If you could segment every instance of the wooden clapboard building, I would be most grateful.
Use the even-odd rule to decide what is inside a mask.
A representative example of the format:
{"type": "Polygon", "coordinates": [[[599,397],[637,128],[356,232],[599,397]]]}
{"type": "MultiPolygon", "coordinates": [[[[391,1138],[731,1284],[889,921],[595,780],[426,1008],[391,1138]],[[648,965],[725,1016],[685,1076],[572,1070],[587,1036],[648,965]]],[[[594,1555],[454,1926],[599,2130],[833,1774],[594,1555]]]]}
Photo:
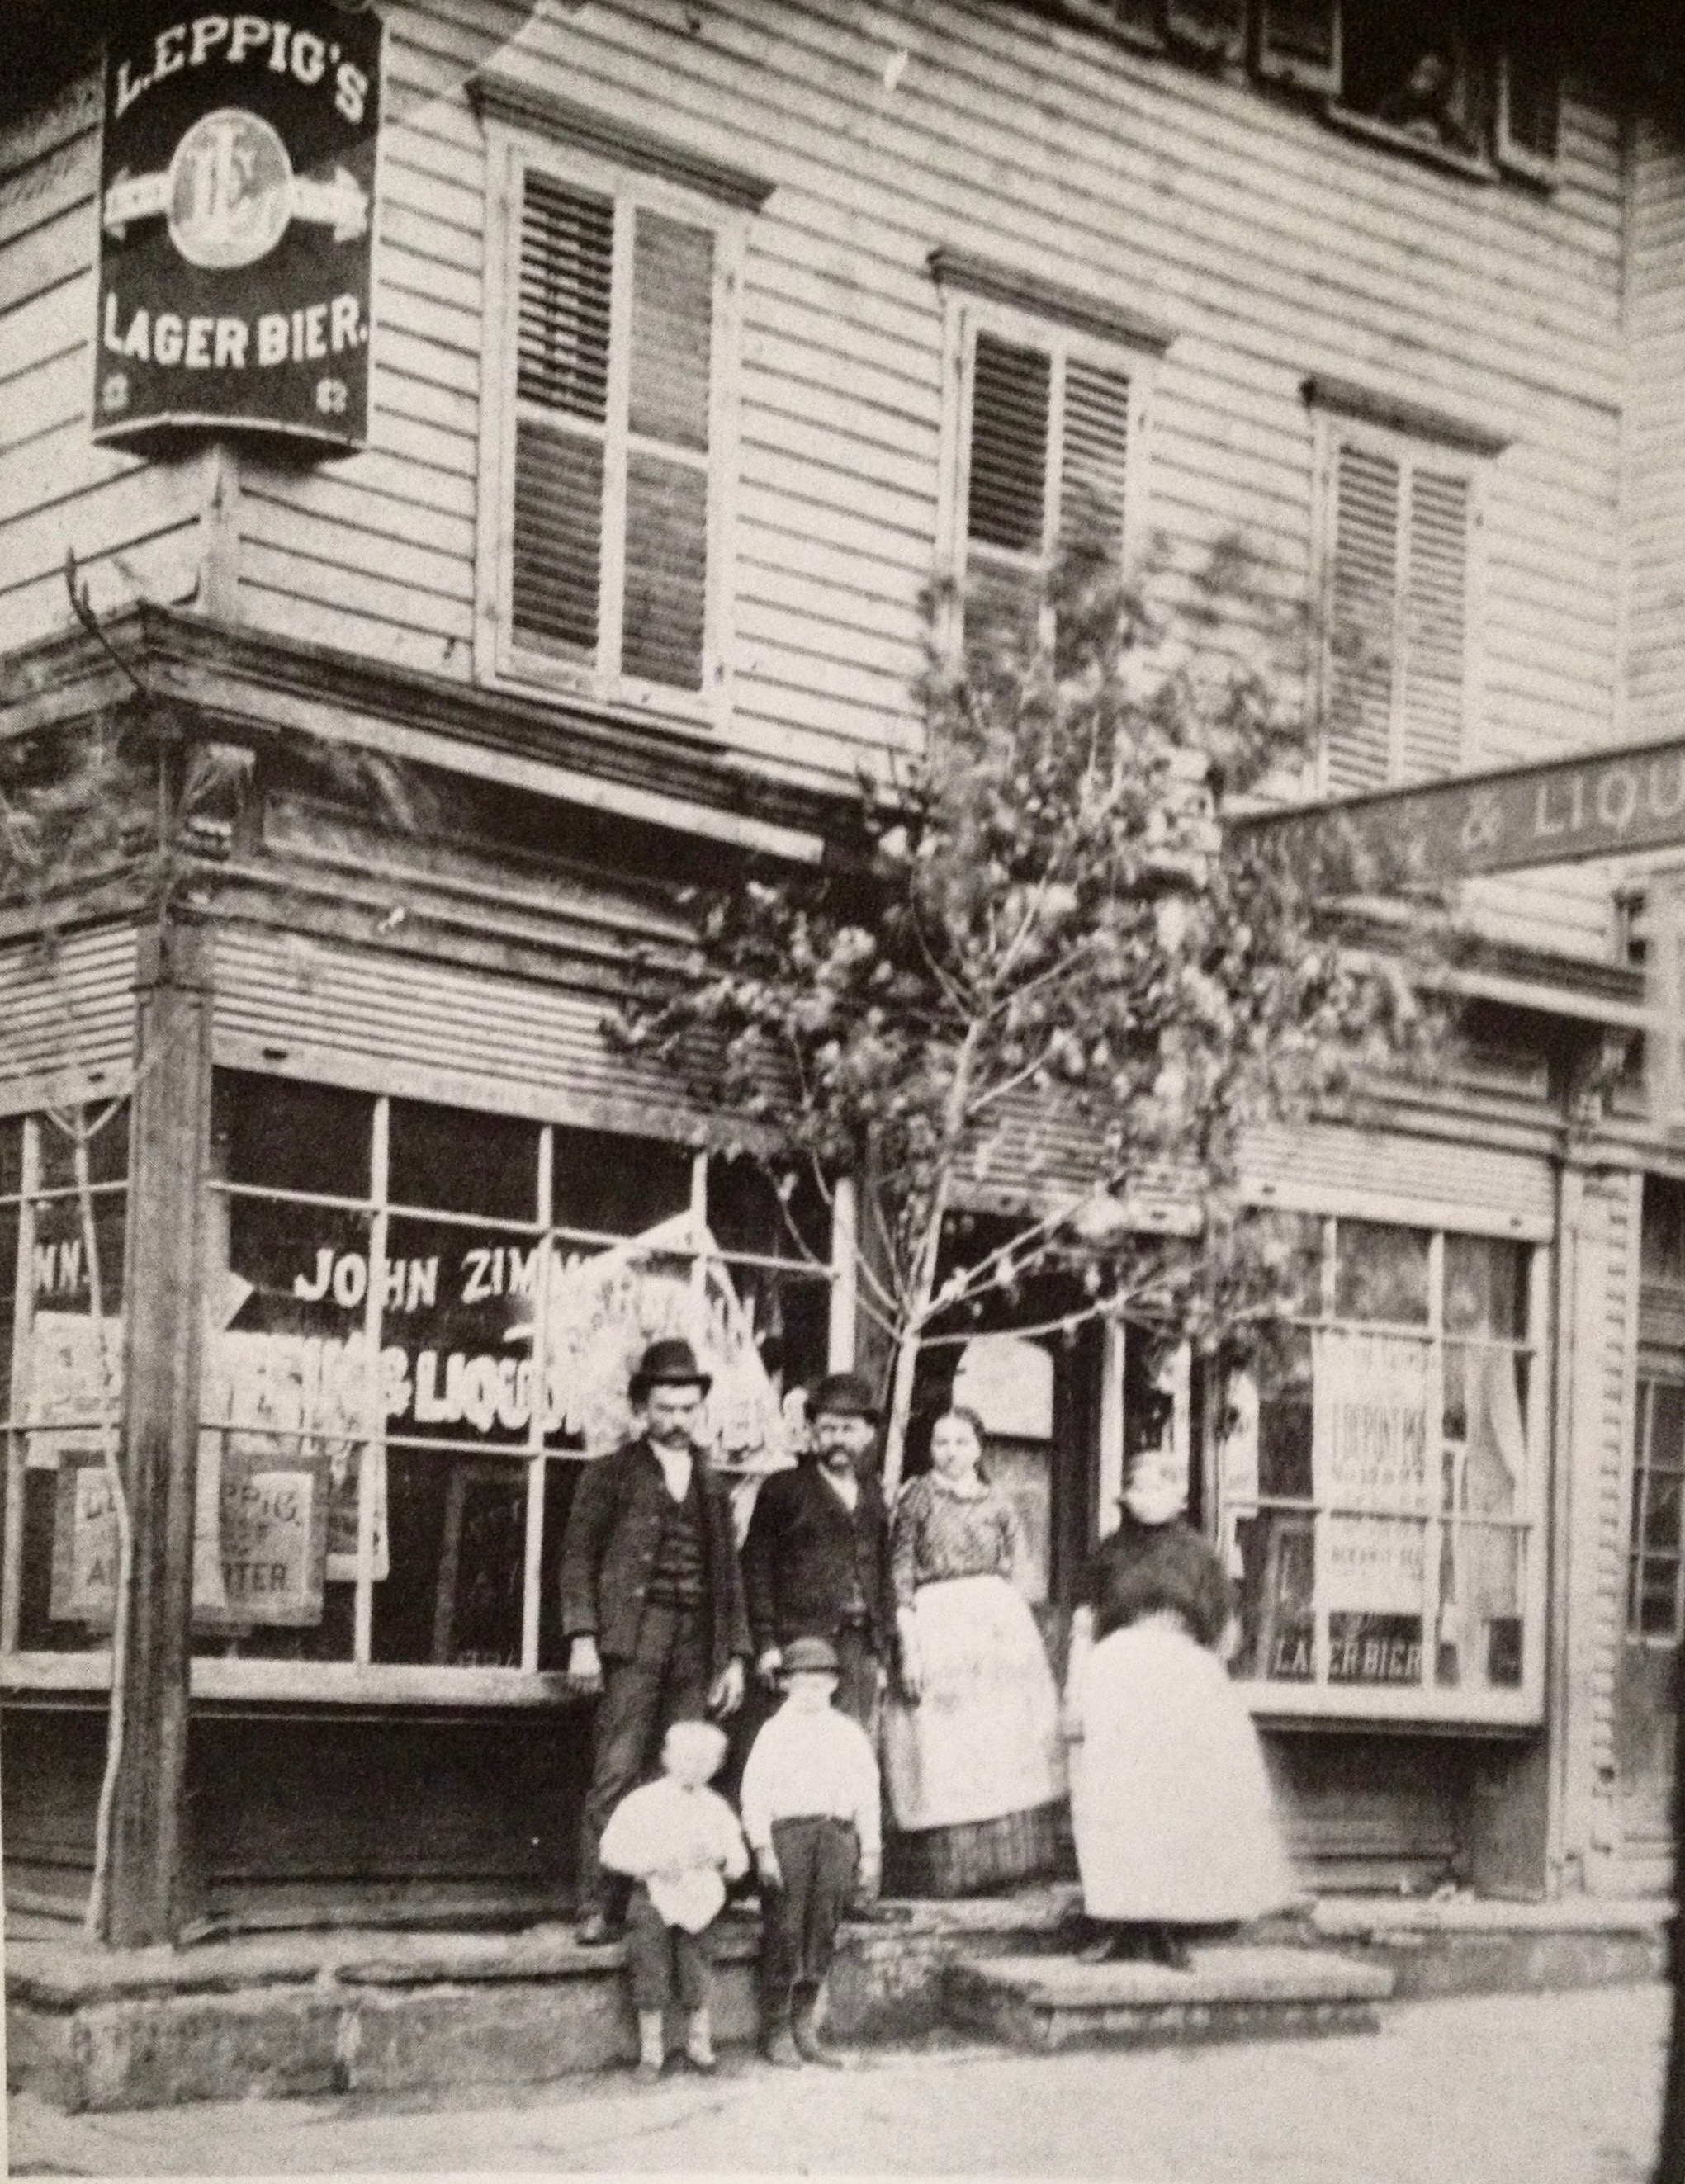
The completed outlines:
{"type": "MultiPolygon", "coordinates": [[[[102,95],[91,36],[26,41],[0,139],[0,659],[10,738],[148,718],[223,755],[181,821],[192,870],[164,950],[117,876],[58,905],[46,959],[18,910],[0,946],[0,1421],[7,1434],[0,1609],[7,1887],[15,1903],[74,1903],[87,1886],[110,1676],[111,1524],[98,1459],[100,1331],[59,1106],[126,1100],[92,1146],[102,1305],[123,1350],[126,1430],[193,1557],[183,1900],[213,1917],[566,1897],[586,1722],[560,1691],[555,1562],[572,1479],[619,1417],[611,1362],[668,1312],[702,1310],[730,1368],[719,1421],[728,1457],[751,1467],[776,1446],[782,1393],[855,1350],[846,1239],[795,1245],[747,1167],[702,1148],[701,1116],[602,1036],[632,951],[683,945],[672,885],[744,852],[820,857],[862,765],[910,744],[923,589],[935,574],[1034,568],[1079,489],[1109,504],[1128,552],[1160,534],[1185,559],[1238,529],[1353,643],[1320,663],[1318,796],[1665,736],[1684,682],[1685,161],[1665,98],[1599,40],[1452,0],[889,0],[389,1],[375,216],[368,443],[313,462],[232,433],[117,448],[92,437],[111,346],[94,309],[102,95]],[[401,761],[426,791],[419,828],[384,811],[368,759],[401,761]],[[68,549],[104,633],[70,616],[68,549]]],[[[1089,1338],[1017,1374],[985,1355],[1053,1638],[1133,1439],[1170,1431],[1189,1451],[1197,1509],[1241,1583],[1244,1676],[1308,1874],[1326,1884],[1623,1891],[1664,1884],[1669,1668],[1685,1609],[1685,1162],[1647,1118],[1631,1067],[1645,878],[1629,860],[1470,884],[1469,1045],[1458,1076],[1372,1132],[1335,1126],[1255,1146],[1253,1188],[1308,1225],[1323,1273],[1278,1377],[1240,1396],[1226,1441],[1201,1429],[1213,1393],[1130,1340],[1089,1338]]]]}

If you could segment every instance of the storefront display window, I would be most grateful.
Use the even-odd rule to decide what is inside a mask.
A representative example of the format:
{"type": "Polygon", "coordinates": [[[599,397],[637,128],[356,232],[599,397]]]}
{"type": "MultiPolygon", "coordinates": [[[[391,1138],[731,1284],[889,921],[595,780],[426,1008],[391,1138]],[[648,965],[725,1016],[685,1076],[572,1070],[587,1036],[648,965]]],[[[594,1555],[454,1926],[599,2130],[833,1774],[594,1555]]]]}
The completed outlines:
{"type": "Polygon", "coordinates": [[[124,1252],[129,1119],[126,1104],[86,1110],[88,1201],[85,1206],[76,1179],[73,1118],[50,1115],[0,1119],[0,1415],[6,1434],[3,1514],[3,1651],[61,1654],[102,1650],[108,1641],[114,1584],[106,1436],[120,1413],[122,1393],[124,1252]]]}
{"type": "Polygon", "coordinates": [[[1318,1278],[1253,1372],[1231,1385],[1219,1447],[1219,1522],[1241,1596],[1241,1644],[1235,1666],[1266,1712],[1499,1716],[1536,1705],[1541,1681],[1541,1426],[1534,1347],[1541,1256],[1526,1244],[1346,1218],[1305,1221],[1318,1278]]]}
{"type": "Polygon", "coordinates": [[[695,1342],[716,1376],[707,1418],[717,1463],[747,1475],[784,1457],[793,1390],[826,1368],[830,1273],[752,1163],[713,1160],[669,1144],[222,1072],[215,1083],[194,1650],[237,1686],[232,1663],[338,1663],[374,1689],[394,1676],[421,1692],[432,1671],[458,1689],[469,1669],[531,1675],[562,1660],[555,1604],[561,1534],[578,1466],[625,1437],[630,1367],[648,1340],[682,1333],[695,1342]]]}

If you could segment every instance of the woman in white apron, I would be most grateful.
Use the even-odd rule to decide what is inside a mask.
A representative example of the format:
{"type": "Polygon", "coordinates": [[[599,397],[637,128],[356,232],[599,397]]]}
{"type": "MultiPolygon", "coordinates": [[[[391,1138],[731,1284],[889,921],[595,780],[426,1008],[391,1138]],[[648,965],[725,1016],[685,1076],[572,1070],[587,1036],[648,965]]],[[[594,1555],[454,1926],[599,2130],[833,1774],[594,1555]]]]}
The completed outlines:
{"type": "Polygon", "coordinates": [[[1097,1550],[1087,1607],[1080,1608],[1074,1624],[1064,1722],[1070,1745],[1071,1806],[1085,1914],[1103,1933],[1085,1955],[1135,1957],[1185,1968],[1189,1930],[1232,1925],[1280,1908],[1297,1894],[1286,1858],[1258,1738],[1221,1656],[1233,1609],[1230,1583],[1212,1549],[1181,1518],[1186,1488],[1166,1451],[1149,1449],[1135,1460],[1119,1527],[1097,1550]]]}
{"type": "Polygon", "coordinates": [[[1057,1805],[1065,1788],[1057,1692],[1032,1613],[1011,1577],[1019,1548],[1018,1522],[1009,1500],[980,1474],[984,1432],[974,1412],[955,1408],[936,1422],[931,1439],[932,1470],[908,1482],[893,1513],[890,1553],[901,1644],[900,1691],[885,1712],[884,1749],[890,1807],[898,1830],[928,1837],[922,1852],[927,1884],[951,1893],[938,1876],[952,1875],[954,1889],[996,1886],[1047,1868],[1057,1852],[1057,1805]]]}

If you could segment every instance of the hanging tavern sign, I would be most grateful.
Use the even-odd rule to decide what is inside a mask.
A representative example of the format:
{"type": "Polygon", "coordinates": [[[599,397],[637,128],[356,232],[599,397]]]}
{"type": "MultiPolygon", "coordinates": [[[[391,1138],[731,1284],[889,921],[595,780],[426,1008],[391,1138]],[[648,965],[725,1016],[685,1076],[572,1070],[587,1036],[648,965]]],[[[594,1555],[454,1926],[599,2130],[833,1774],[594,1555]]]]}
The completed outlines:
{"type": "Polygon", "coordinates": [[[1426,883],[1685,844],[1685,738],[1375,793],[1328,804],[1257,814],[1238,822],[1244,828],[1263,828],[1288,844],[1347,841],[1360,853],[1368,851],[1391,878],[1426,883]]]}
{"type": "Polygon", "coordinates": [[[176,427],[258,429],[346,448],[366,437],[371,249],[382,25],[371,10],[329,0],[288,0],[285,14],[201,11],[153,3],[123,14],[108,42],[104,93],[93,432],[106,441],[176,427]]]}

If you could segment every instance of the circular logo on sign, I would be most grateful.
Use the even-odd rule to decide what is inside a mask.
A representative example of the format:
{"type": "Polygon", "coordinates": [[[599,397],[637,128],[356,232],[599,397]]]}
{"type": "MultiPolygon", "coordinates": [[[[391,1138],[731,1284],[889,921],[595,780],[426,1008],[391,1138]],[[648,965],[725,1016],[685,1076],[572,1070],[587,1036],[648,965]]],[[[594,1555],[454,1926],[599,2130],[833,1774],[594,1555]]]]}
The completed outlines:
{"type": "Polygon", "coordinates": [[[241,109],[219,109],[201,118],[182,136],[171,160],[168,176],[168,224],[170,238],[183,258],[203,269],[227,269],[251,264],[266,254],[280,239],[292,214],[293,176],[288,155],[280,136],[266,120],[241,109]]]}

